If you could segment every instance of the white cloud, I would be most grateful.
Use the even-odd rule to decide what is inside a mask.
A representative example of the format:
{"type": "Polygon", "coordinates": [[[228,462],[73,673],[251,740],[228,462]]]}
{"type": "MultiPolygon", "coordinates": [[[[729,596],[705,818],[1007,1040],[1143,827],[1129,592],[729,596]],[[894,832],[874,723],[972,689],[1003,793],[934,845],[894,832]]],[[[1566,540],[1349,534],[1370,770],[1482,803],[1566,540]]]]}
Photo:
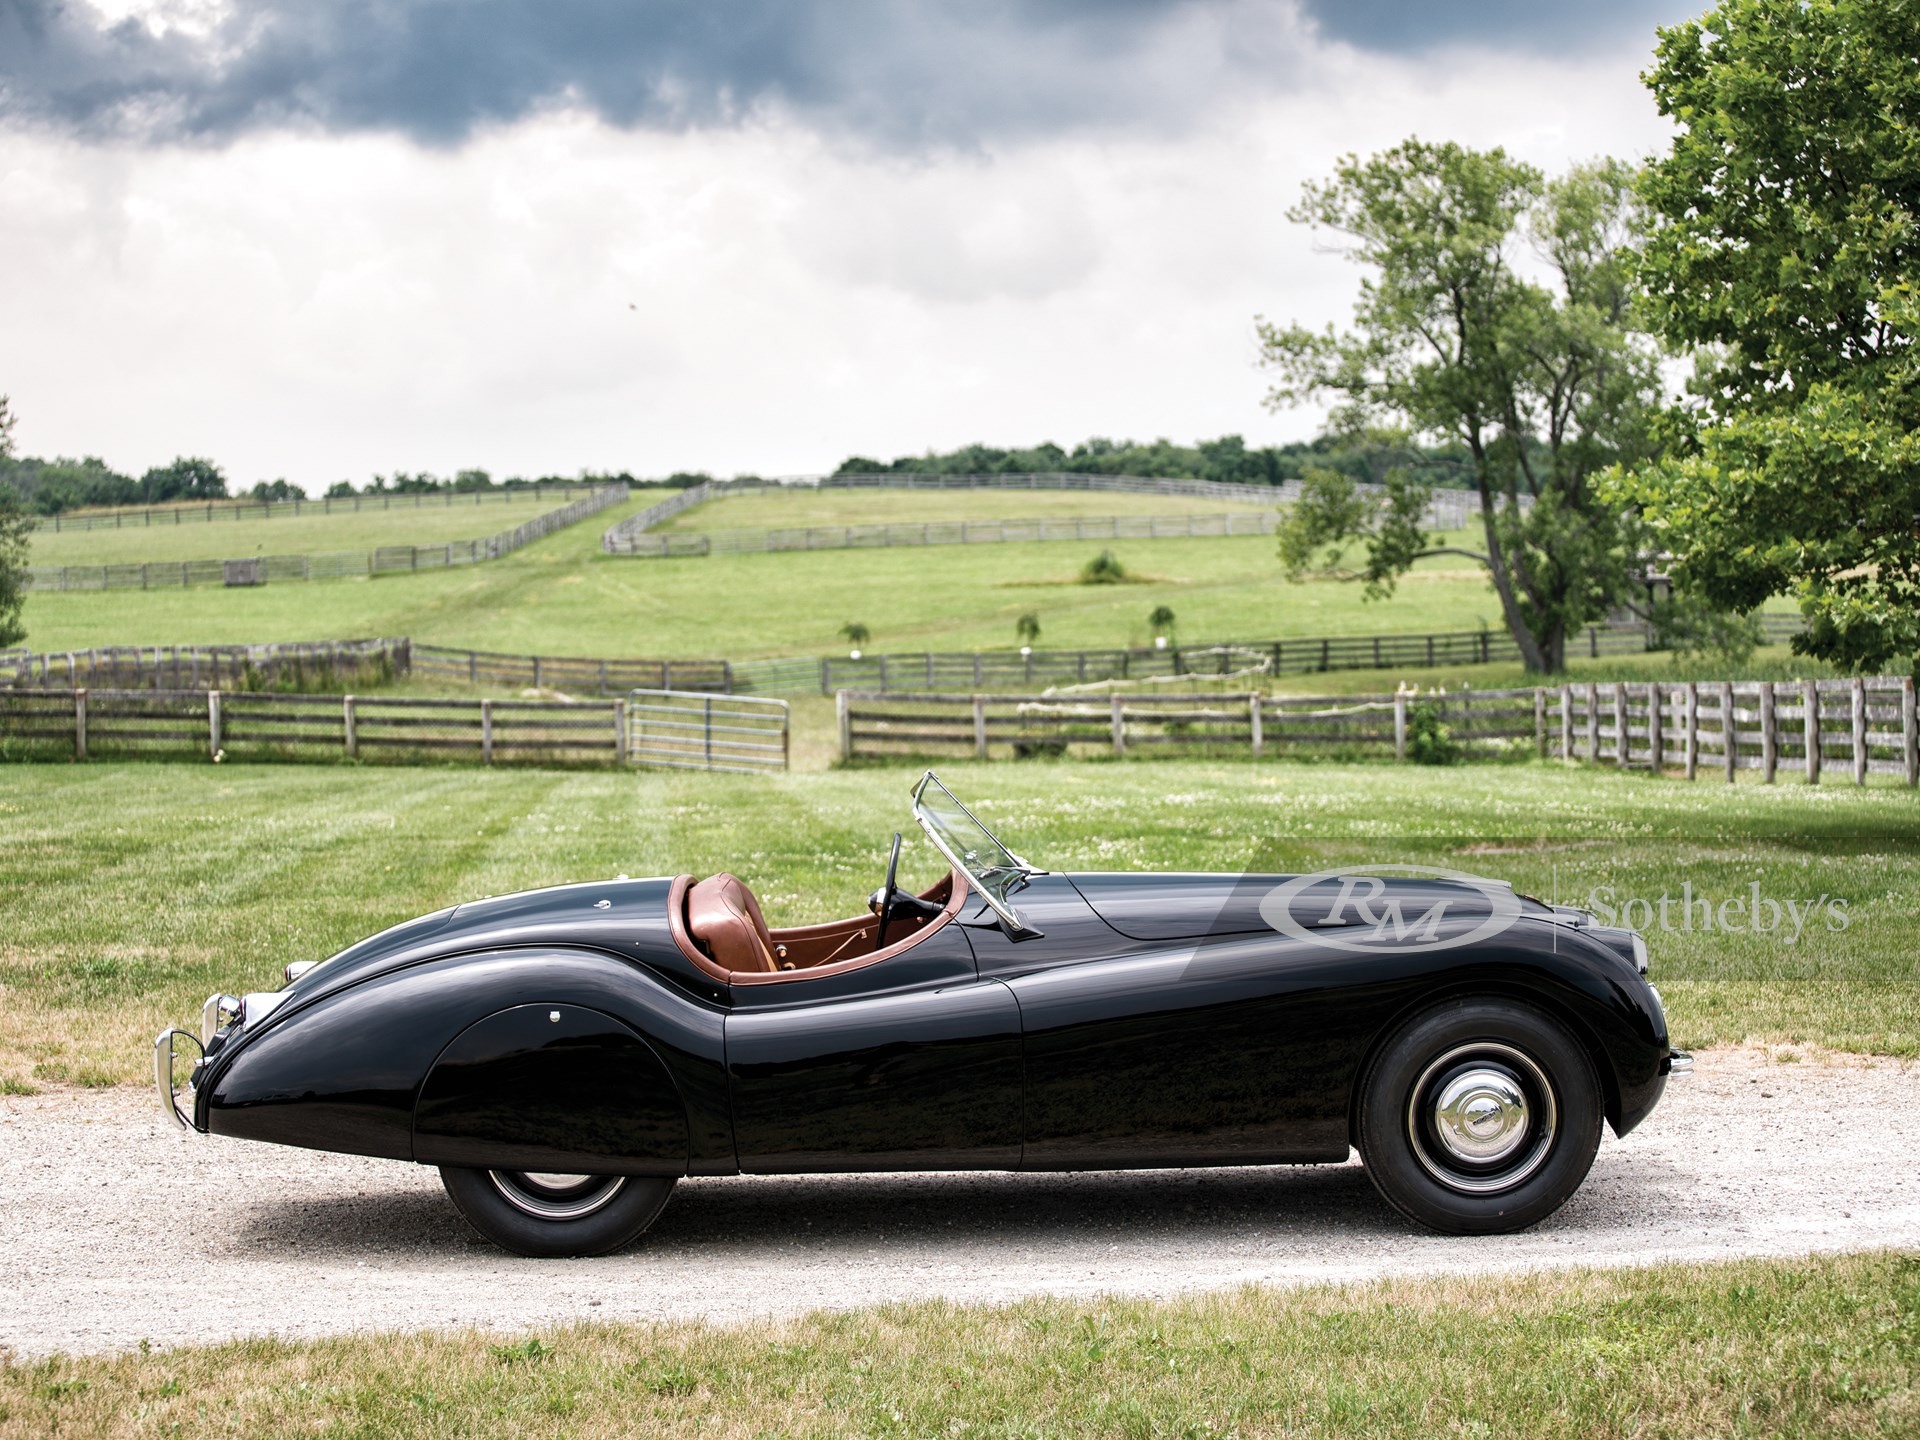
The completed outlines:
{"type": "Polygon", "coordinates": [[[1366,152],[1413,133],[1507,146],[1548,167],[1603,151],[1633,154],[1658,143],[1661,125],[1634,78],[1639,54],[1560,64],[1456,52],[1439,68],[1328,46],[1315,53],[1304,89],[1220,107],[1204,128],[1175,138],[1075,136],[905,158],[838,144],[785,122],[673,134],[615,130],[589,117],[553,116],[488,133],[459,150],[421,150],[398,138],[255,135],[222,150],[85,145],[39,134],[0,134],[1,392],[11,392],[28,453],[96,453],[135,471],[181,453],[213,455],[241,484],[280,474],[311,487],[380,470],[484,466],[500,474],[603,468],[792,472],[830,467],[851,451],[883,456],[962,443],[1243,432],[1256,443],[1311,434],[1315,416],[1265,416],[1250,330],[1253,313],[1318,323],[1344,315],[1355,277],[1283,216],[1302,183],[1348,150],[1366,152]]]}

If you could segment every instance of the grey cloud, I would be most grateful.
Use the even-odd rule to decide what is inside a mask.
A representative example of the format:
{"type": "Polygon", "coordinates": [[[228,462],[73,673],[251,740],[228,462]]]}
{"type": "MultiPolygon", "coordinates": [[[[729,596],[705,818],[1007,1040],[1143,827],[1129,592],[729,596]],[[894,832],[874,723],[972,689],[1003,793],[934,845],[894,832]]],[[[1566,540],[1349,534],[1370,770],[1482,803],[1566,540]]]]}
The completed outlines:
{"type": "Polygon", "coordinates": [[[1321,34],[1368,49],[1389,52],[1422,52],[1448,45],[1471,44],[1506,50],[1537,52],[1636,38],[1650,40],[1654,27],[1690,18],[1705,9],[1705,0],[1303,0],[1321,34]]]}
{"type": "MultiPolygon", "coordinates": [[[[1311,39],[1292,0],[980,0],[938,6],[904,0],[237,0],[199,32],[125,21],[104,29],[90,9],[60,0],[0,0],[0,121],[42,125],[85,136],[217,142],[274,126],[403,133],[426,144],[455,145],[477,130],[558,106],[582,107],[621,127],[675,128],[730,123],[761,112],[779,112],[888,145],[955,144],[1094,126],[1180,128],[1228,96],[1293,83],[1311,39]]],[[[1514,0],[1396,3],[1391,0],[1300,0],[1324,34],[1387,50],[1452,38],[1536,37],[1586,28],[1609,4],[1514,0]]],[[[1657,14],[1660,0],[1624,0],[1620,8],[1657,14]]]]}

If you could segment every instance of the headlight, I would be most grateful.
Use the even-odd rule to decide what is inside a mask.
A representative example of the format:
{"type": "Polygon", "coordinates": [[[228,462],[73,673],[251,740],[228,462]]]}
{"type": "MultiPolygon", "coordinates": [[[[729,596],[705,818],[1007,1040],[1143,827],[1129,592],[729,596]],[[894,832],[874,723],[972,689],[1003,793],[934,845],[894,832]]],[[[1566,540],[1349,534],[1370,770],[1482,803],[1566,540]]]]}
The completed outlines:
{"type": "Polygon", "coordinates": [[[200,1033],[203,1047],[211,1047],[216,1037],[241,1021],[242,1002],[238,997],[224,994],[214,994],[203,1003],[200,1033]]]}

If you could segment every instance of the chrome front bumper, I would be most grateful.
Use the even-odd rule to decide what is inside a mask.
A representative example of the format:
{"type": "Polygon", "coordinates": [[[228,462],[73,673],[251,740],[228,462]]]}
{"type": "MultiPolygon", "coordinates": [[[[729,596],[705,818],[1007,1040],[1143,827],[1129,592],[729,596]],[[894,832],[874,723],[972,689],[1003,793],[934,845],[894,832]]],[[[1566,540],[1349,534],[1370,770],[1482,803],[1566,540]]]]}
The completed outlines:
{"type": "Polygon", "coordinates": [[[174,1086],[177,1043],[183,1039],[195,1045],[197,1062],[205,1056],[205,1048],[198,1036],[186,1031],[170,1028],[160,1032],[155,1041],[155,1078],[162,1110],[174,1121],[190,1133],[196,1130],[192,1115],[193,1086],[190,1079],[185,1091],[189,1102],[188,1109],[183,1112],[178,1102],[180,1093],[174,1086]]]}
{"type": "Polygon", "coordinates": [[[1667,1059],[1666,1073],[1671,1076],[1689,1076],[1693,1073],[1694,1059],[1690,1052],[1682,1050],[1672,1050],[1667,1059]]]}

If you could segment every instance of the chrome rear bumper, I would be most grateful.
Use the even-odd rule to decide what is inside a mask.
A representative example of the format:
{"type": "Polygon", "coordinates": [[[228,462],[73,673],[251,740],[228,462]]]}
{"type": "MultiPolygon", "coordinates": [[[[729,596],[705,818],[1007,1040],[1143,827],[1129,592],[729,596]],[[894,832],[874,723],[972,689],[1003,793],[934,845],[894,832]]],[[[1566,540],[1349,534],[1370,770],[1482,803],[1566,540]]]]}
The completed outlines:
{"type": "MultiPolygon", "coordinates": [[[[178,1103],[179,1092],[174,1087],[177,1042],[182,1039],[193,1043],[196,1049],[196,1061],[204,1056],[205,1048],[198,1037],[190,1032],[170,1028],[160,1032],[155,1041],[155,1078],[162,1110],[174,1121],[190,1133],[196,1130],[190,1109],[184,1113],[178,1103]]],[[[191,1079],[186,1089],[190,1108],[193,1090],[191,1079]]]]}
{"type": "Polygon", "coordinates": [[[1694,1066],[1694,1057],[1690,1052],[1682,1050],[1672,1050],[1667,1059],[1667,1074],[1674,1076],[1687,1076],[1692,1074],[1694,1066]]]}

